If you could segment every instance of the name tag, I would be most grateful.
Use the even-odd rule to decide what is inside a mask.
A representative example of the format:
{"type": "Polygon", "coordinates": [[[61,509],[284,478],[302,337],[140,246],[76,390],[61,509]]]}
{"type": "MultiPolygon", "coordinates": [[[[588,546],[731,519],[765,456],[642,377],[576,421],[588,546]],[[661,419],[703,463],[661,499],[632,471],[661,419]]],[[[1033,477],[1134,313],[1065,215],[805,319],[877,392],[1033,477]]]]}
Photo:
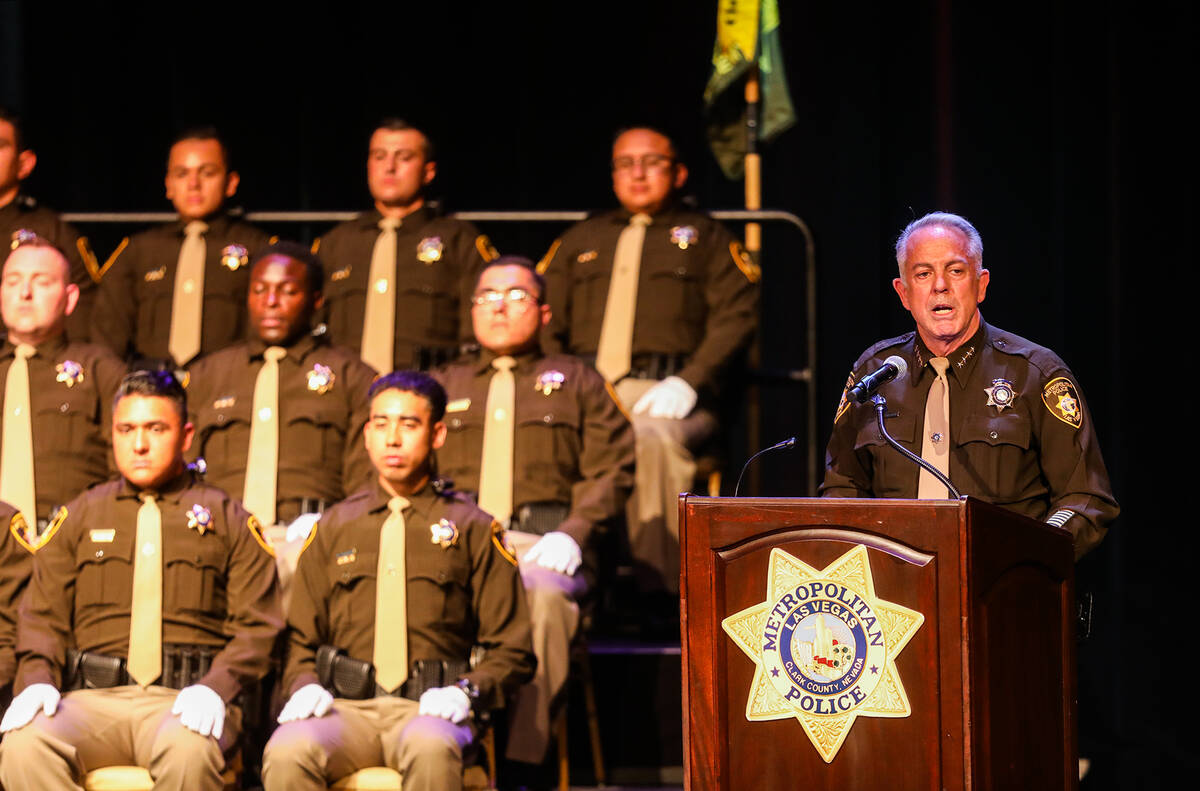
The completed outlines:
{"type": "Polygon", "coordinates": [[[89,533],[91,541],[95,543],[112,543],[115,538],[115,529],[91,529],[89,533]]]}
{"type": "Polygon", "coordinates": [[[471,404],[471,398],[461,398],[448,402],[446,408],[446,413],[467,411],[471,404]]]}

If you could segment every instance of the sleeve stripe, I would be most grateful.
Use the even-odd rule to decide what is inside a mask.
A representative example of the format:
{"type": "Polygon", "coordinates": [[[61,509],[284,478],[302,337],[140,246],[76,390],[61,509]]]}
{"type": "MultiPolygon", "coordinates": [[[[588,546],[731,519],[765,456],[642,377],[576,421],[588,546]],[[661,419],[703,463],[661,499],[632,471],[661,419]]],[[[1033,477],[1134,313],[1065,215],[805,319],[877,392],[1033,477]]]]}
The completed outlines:
{"type": "Polygon", "coordinates": [[[1045,522],[1059,528],[1063,528],[1068,521],[1075,515],[1073,511],[1066,509],[1060,509],[1047,518],[1045,522]]]}

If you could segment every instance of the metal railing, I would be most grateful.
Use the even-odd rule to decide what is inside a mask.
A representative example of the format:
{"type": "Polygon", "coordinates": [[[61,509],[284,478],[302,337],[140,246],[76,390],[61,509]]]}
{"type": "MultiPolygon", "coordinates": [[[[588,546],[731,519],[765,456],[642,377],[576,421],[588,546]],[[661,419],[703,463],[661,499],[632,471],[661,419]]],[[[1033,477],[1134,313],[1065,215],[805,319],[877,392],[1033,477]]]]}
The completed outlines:
{"type": "MultiPolygon", "coordinates": [[[[795,214],[776,210],[715,210],[707,213],[716,219],[726,222],[756,222],[781,224],[795,228],[804,239],[805,295],[805,364],[802,368],[764,371],[758,367],[758,349],[752,352],[753,388],[748,399],[747,450],[750,454],[762,447],[760,432],[761,417],[757,387],[762,382],[788,382],[800,384],[807,393],[805,414],[807,494],[815,494],[819,471],[816,399],[817,319],[815,244],[811,231],[805,222],[795,214]]],[[[513,223],[580,222],[590,215],[584,211],[464,211],[450,214],[453,218],[482,223],[513,223]]],[[[251,223],[335,223],[355,218],[360,212],[346,211],[260,211],[246,213],[243,218],[251,223]]],[[[173,212],[75,212],[61,215],[68,222],[83,224],[134,224],[168,222],[178,218],[173,212]]],[[[752,468],[750,483],[751,492],[757,490],[757,476],[752,468]]]]}

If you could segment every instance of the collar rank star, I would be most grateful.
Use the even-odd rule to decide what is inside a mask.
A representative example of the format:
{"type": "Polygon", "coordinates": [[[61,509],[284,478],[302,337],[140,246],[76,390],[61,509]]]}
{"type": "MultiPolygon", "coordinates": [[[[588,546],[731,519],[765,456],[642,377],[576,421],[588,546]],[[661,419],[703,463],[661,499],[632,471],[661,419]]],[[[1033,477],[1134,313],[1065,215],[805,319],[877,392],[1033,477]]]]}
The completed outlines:
{"type": "Polygon", "coordinates": [[[417,259],[428,265],[441,260],[443,252],[443,244],[440,237],[435,236],[423,238],[417,245],[417,259]]]}
{"type": "Polygon", "coordinates": [[[336,377],[331,368],[321,364],[315,364],[312,370],[307,373],[307,388],[320,394],[324,394],[330,391],[333,387],[336,377]]]}
{"type": "Polygon", "coordinates": [[[539,375],[533,389],[540,391],[548,397],[553,391],[560,389],[566,378],[562,372],[555,370],[551,370],[543,372],[539,375]]]}
{"type": "Polygon", "coordinates": [[[56,381],[64,384],[69,388],[84,381],[84,371],[82,367],[78,362],[71,360],[65,360],[56,366],[57,375],[56,381]]]}
{"type": "Polygon", "coordinates": [[[231,271],[236,271],[247,264],[249,260],[247,248],[238,244],[231,244],[223,248],[221,255],[221,263],[231,271]]]}
{"type": "Polygon", "coordinates": [[[698,239],[698,233],[695,227],[689,225],[687,226],[675,226],[670,229],[670,241],[682,250],[688,249],[689,245],[695,244],[698,239]]]}
{"type": "Polygon", "coordinates": [[[445,549],[453,545],[457,542],[459,536],[459,532],[454,522],[448,519],[442,518],[438,522],[431,525],[431,543],[439,546],[445,549]]]}
{"type": "Polygon", "coordinates": [[[212,529],[212,519],[211,512],[207,508],[195,503],[187,513],[187,528],[194,529],[202,536],[208,531],[212,529]]]}
{"type": "Polygon", "coordinates": [[[1010,380],[1001,378],[992,380],[992,386],[983,388],[988,395],[987,406],[993,406],[997,407],[997,412],[1001,412],[1006,408],[1012,406],[1013,401],[1017,395],[1010,380]]]}
{"type": "Polygon", "coordinates": [[[825,762],[832,762],[858,716],[907,717],[912,712],[894,660],[924,622],[923,614],[876,597],[867,549],[859,544],[820,571],[779,549],[772,550],[766,575],[766,600],[725,618],[721,627],[756,666],[747,702],[746,719],[752,722],[796,718],[825,762]]]}

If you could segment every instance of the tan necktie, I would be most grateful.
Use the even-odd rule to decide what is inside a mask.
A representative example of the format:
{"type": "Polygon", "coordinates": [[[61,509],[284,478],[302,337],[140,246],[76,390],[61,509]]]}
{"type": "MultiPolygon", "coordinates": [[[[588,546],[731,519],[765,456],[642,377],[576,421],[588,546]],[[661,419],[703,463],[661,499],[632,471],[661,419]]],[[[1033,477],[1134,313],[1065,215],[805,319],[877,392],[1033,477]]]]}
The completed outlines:
{"type": "Polygon", "coordinates": [[[397,266],[397,230],[401,221],[393,218],[384,218],[379,221],[380,233],[377,238],[372,252],[364,314],[364,323],[361,352],[362,359],[381,374],[390,373],[393,368],[397,266]]]}
{"type": "Polygon", "coordinates": [[[2,448],[0,448],[0,499],[14,505],[23,515],[28,526],[36,530],[37,519],[36,494],[33,463],[33,446],[29,382],[28,359],[36,354],[36,348],[27,344],[18,344],[7,376],[5,390],[2,448]]]}
{"type": "MultiPolygon", "coordinates": [[[[944,357],[934,357],[928,362],[938,375],[928,392],[924,421],[923,442],[921,456],[948,477],[950,440],[949,425],[949,387],[946,373],[950,361],[944,357]]],[[[918,489],[918,499],[945,499],[950,496],[946,487],[927,471],[921,468],[918,489]]]]}
{"type": "Polygon", "coordinates": [[[279,363],[286,355],[286,349],[275,345],[264,350],[264,363],[257,376],[253,399],[249,445],[243,499],[244,506],[264,525],[274,525],[276,512],[279,433],[278,399],[279,385],[279,363]]]}
{"type": "Polygon", "coordinates": [[[612,272],[597,350],[596,368],[609,382],[616,382],[630,370],[633,331],[636,308],[641,256],[647,225],[652,221],[648,215],[640,213],[634,215],[619,237],[614,255],[612,272]]]}
{"type": "Polygon", "coordinates": [[[376,683],[389,693],[400,687],[407,679],[409,667],[408,652],[406,550],[404,508],[410,504],[406,498],[396,496],[389,500],[390,513],[381,530],[378,559],[373,662],[375,667],[376,683]]]}
{"type": "Polygon", "coordinates": [[[192,221],[185,226],[185,238],[180,249],[174,286],[168,348],[170,354],[178,365],[184,365],[198,354],[201,346],[201,336],[206,244],[203,234],[208,230],[207,224],[200,221],[192,221]]]}
{"type": "Polygon", "coordinates": [[[144,492],[138,495],[143,504],[138,509],[127,669],[134,682],[143,687],[150,686],[162,673],[162,533],[161,512],[152,493],[144,492]]]}
{"type": "Polygon", "coordinates": [[[512,357],[502,356],[493,360],[492,365],[496,370],[491,379],[488,392],[480,474],[479,507],[502,523],[510,517],[512,510],[512,481],[514,458],[514,432],[515,382],[512,371],[515,361],[512,357]]]}

